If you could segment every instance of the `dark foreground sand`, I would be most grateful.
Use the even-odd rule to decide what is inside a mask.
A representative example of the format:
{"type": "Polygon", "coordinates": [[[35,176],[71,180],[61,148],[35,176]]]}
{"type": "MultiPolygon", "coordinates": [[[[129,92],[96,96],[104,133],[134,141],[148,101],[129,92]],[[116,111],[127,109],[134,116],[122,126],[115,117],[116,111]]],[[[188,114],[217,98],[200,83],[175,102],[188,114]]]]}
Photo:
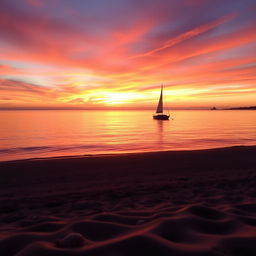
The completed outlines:
{"type": "Polygon", "coordinates": [[[94,157],[82,157],[43,159],[6,162],[0,163],[0,256],[16,255],[21,256],[52,256],[75,255],[114,256],[123,255],[127,256],[196,255],[238,255],[245,256],[256,255],[256,147],[251,146],[196,151],[149,153],[94,157]]]}

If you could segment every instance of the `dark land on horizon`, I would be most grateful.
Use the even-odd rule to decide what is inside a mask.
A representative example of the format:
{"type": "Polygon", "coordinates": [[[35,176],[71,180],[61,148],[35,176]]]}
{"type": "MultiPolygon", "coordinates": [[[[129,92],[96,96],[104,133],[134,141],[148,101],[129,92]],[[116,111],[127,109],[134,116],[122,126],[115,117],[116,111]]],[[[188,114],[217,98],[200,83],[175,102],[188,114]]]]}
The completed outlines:
{"type": "Polygon", "coordinates": [[[240,146],[236,147],[203,150],[163,152],[96,156],[36,159],[0,162],[0,255],[7,256],[15,255],[19,256],[52,255],[56,256],[93,255],[122,255],[126,256],[143,255],[170,255],[223,256],[256,255],[256,146],[240,146]]]}
{"type": "Polygon", "coordinates": [[[256,110],[256,106],[249,106],[247,107],[239,107],[225,108],[218,108],[214,107],[210,109],[212,110],[256,110]]]}
{"type": "Polygon", "coordinates": [[[256,106],[252,106],[248,107],[239,107],[229,108],[229,110],[256,110],[256,106]]]}

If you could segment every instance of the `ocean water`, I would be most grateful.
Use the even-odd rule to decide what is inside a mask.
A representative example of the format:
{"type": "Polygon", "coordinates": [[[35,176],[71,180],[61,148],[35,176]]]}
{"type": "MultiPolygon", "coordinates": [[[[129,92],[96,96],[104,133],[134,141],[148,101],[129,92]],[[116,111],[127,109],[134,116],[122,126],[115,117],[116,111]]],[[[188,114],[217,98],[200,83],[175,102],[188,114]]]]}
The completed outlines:
{"type": "Polygon", "coordinates": [[[0,111],[0,161],[21,159],[62,156],[83,155],[106,154],[133,152],[203,149],[240,145],[256,145],[256,111],[238,110],[219,110],[215,111],[201,110],[191,110],[185,111],[181,110],[171,111],[171,115],[172,119],[168,121],[152,120],[152,111],[93,111],[71,110],[59,111],[61,110],[41,110],[39,111],[0,111]]]}

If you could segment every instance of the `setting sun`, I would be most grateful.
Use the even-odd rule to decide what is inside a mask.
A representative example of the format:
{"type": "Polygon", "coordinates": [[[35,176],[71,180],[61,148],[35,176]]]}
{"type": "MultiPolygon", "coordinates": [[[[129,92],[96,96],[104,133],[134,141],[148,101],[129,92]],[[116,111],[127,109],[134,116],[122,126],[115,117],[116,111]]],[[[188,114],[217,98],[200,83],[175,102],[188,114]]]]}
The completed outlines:
{"type": "Polygon", "coordinates": [[[142,94],[131,93],[127,92],[129,93],[124,92],[120,93],[112,92],[114,93],[106,93],[106,96],[102,98],[102,103],[109,105],[117,104],[121,104],[132,103],[136,101],[136,99],[141,99],[142,94]]]}

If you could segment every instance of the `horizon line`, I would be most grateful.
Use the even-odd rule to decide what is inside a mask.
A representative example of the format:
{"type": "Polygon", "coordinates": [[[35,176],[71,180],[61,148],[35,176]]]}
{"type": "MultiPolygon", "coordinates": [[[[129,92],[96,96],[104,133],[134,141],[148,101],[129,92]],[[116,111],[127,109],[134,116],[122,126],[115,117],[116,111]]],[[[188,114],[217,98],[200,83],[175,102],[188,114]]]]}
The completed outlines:
{"type": "MultiPolygon", "coordinates": [[[[72,107],[71,107],[0,107],[0,111],[9,111],[16,110],[14,111],[21,110],[19,111],[32,110],[78,110],[95,111],[100,110],[98,111],[107,110],[116,111],[120,111],[125,110],[123,111],[129,110],[134,111],[139,110],[141,111],[146,110],[150,110],[154,111],[156,109],[151,107],[145,108],[137,108],[125,107],[119,108],[115,107],[95,108],[72,107]]],[[[212,107],[173,107],[168,110],[211,110],[214,108],[212,107]]],[[[216,110],[221,110],[236,109],[251,108],[256,107],[256,106],[234,106],[230,107],[216,107],[216,110]]]]}

